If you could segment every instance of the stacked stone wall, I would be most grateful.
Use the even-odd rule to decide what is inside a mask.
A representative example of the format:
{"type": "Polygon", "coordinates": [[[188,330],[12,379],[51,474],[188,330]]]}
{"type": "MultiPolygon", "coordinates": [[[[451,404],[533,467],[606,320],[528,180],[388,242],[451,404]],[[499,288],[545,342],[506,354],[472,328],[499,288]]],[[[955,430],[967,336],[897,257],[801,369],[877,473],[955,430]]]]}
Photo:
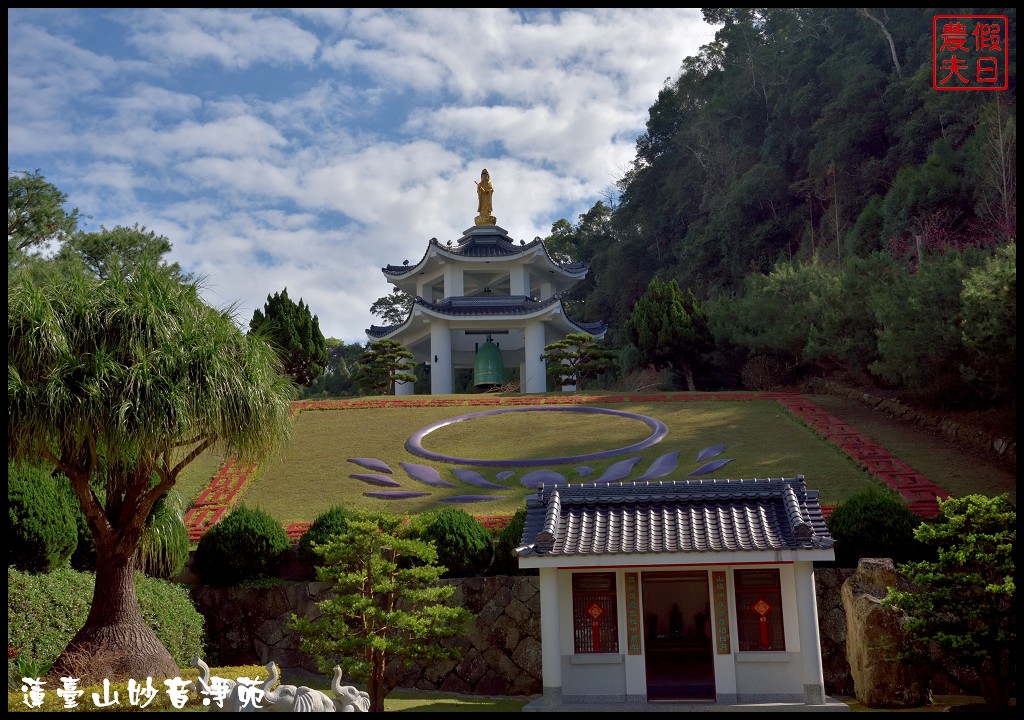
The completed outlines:
{"type": "MultiPolygon", "coordinates": [[[[535,576],[499,576],[446,580],[457,587],[452,602],[469,610],[475,616],[461,635],[444,642],[460,651],[460,659],[403,669],[392,666],[399,687],[480,695],[533,695],[542,693],[539,579],[535,576]]],[[[206,618],[211,646],[209,650],[211,664],[232,665],[277,663],[286,674],[289,670],[320,672],[313,660],[301,653],[298,636],[287,628],[292,613],[313,620],[321,614],[315,603],[331,590],[320,582],[297,582],[260,589],[195,587],[192,592],[197,608],[206,618]]],[[[815,571],[817,604],[825,690],[829,696],[855,696],[854,684],[847,656],[847,619],[842,597],[842,584],[854,573],[853,569],[819,568],[815,571]]],[[[932,677],[932,690],[940,695],[971,691],[962,678],[943,675],[932,677]]]]}

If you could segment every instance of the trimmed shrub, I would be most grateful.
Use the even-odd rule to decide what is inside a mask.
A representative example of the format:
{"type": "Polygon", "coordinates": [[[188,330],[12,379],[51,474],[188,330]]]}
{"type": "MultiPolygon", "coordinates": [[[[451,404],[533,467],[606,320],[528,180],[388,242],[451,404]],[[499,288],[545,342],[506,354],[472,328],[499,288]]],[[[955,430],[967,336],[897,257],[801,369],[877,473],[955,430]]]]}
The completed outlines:
{"type": "MultiPolygon", "coordinates": [[[[47,670],[85,622],[91,605],[95,582],[95,574],[64,567],[47,574],[26,573],[13,568],[8,568],[8,646],[21,648],[18,659],[47,670]]],[[[197,655],[204,655],[204,618],[195,608],[187,587],[167,581],[147,577],[139,573],[136,577],[137,592],[143,618],[178,663],[184,667],[197,655]]]]}
{"type": "Polygon", "coordinates": [[[506,526],[500,530],[494,541],[494,560],[489,574],[498,575],[517,575],[526,574],[526,571],[520,570],[517,558],[513,556],[513,550],[521,543],[526,514],[526,507],[521,507],[516,512],[506,526]]]}
{"type": "Polygon", "coordinates": [[[72,506],[69,481],[62,475],[54,476],[47,468],[25,464],[15,464],[9,460],[8,475],[8,541],[9,565],[24,571],[46,573],[67,564],[78,543],[74,512],[78,503],[72,506]]]}
{"type": "Polygon", "coordinates": [[[352,512],[343,506],[335,505],[327,511],[318,516],[299,540],[298,546],[299,558],[316,566],[323,560],[313,549],[313,544],[325,544],[332,536],[340,534],[347,530],[349,521],[353,516],[352,512]]]}
{"type": "Polygon", "coordinates": [[[200,540],[194,555],[194,569],[204,584],[212,585],[237,585],[247,581],[268,577],[276,574],[283,554],[289,549],[289,540],[283,527],[265,511],[259,508],[250,509],[241,504],[206,532],[200,540]]]}
{"type": "Polygon", "coordinates": [[[912,511],[898,494],[886,487],[871,486],[868,490],[853,496],[836,507],[826,521],[827,526],[835,541],[836,563],[838,567],[855,568],[860,558],[891,558],[895,564],[926,559],[931,555],[929,549],[914,537],[914,531],[922,522],[921,518],[912,511]]]}
{"type": "Polygon", "coordinates": [[[447,507],[417,516],[411,528],[411,535],[415,538],[434,543],[438,554],[437,564],[448,568],[442,577],[448,578],[484,575],[492,562],[493,548],[491,537],[479,521],[463,509],[447,507]]]}

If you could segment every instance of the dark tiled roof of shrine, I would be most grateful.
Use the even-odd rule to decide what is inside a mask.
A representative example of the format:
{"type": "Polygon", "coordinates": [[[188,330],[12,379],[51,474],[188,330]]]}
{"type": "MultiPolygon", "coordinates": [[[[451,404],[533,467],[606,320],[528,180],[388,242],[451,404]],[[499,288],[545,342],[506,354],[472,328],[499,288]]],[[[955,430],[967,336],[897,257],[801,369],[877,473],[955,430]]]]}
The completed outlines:
{"type": "MultiPolygon", "coordinates": [[[[397,265],[389,264],[381,269],[386,275],[397,276],[405,275],[422,262],[432,246],[436,247],[454,255],[470,258],[507,258],[516,256],[532,250],[539,245],[543,247],[543,242],[538,238],[528,243],[515,244],[505,235],[497,231],[492,234],[476,234],[465,237],[456,244],[443,245],[435,238],[430,239],[426,250],[420,260],[410,264],[397,265]]],[[[588,271],[588,265],[584,263],[560,263],[551,257],[544,246],[544,252],[553,264],[572,274],[576,274],[588,271]]]]}
{"type": "Polygon", "coordinates": [[[817,491],[807,490],[802,476],[794,478],[678,481],[541,486],[537,493],[527,497],[527,515],[518,556],[587,556],[644,553],[698,553],[736,551],[814,550],[831,549],[834,543],[823,518],[817,491]]]}
{"type": "MultiPolygon", "coordinates": [[[[511,296],[482,294],[473,296],[447,298],[437,303],[431,303],[419,297],[415,298],[414,304],[451,317],[470,318],[476,316],[491,316],[496,315],[511,316],[528,314],[561,303],[561,296],[557,294],[543,301],[537,301],[522,295],[511,296]]],[[[601,322],[573,322],[583,331],[596,335],[606,330],[606,325],[601,322]]],[[[383,337],[405,323],[395,325],[383,326],[371,326],[366,332],[371,337],[383,337]]]]}

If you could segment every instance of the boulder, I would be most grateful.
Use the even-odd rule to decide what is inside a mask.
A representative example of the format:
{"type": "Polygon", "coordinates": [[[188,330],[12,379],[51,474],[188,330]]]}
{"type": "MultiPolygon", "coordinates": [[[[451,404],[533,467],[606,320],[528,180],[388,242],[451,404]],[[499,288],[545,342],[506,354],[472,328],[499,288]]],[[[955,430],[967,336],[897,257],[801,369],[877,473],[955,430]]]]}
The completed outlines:
{"type": "Polygon", "coordinates": [[[881,606],[881,601],[888,593],[889,586],[904,590],[912,589],[909,581],[895,570],[892,559],[861,558],[856,571],[842,585],[841,592],[847,627],[846,651],[857,700],[870,708],[896,709],[921,707],[931,704],[931,693],[928,675],[921,666],[896,659],[897,654],[907,646],[907,636],[902,627],[903,614],[894,609],[881,606]]]}

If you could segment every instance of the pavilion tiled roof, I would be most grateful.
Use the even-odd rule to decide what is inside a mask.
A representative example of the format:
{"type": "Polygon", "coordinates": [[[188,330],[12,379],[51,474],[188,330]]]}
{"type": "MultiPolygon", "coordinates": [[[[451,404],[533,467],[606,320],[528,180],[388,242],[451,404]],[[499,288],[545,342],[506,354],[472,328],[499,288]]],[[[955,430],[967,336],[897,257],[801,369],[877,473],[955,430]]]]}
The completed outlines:
{"type": "Polygon", "coordinates": [[[791,478],[763,479],[704,479],[700,480],[541,486],[536,494],[527,498],[527,512],[521,545],[515,552],[520,557],[539,556],[558,557],[661,553],[704,553],[746,551],[815,550],[830,549],[835,544],[824,522],[817,491],[808,490],[802,476],[791,478]]]}
{"type": "MultiPolygon", "coordinates": [[[[429,302],[420,297],[414,298],[414,304],[434,311],[445,316],[467,318],[498,315],[505,316],[525,315],[561,303],[561,296],[557,294],[543,301],[538,301],[523,295],[510,296],[481,294],[483,295],[451,297],[435,303],[429,302]]],[[[572,322],[580,329],[594,335],[604,332],[606,325],[602,322],[572,322]]],[[[384,337],[405,323],[395,325],[383,326],[371,326],[366,332],[371,337],[384,337]]]]}
{"type": "Polygon", "coordinates": [[[496,232],[492,234],[481,235],[473,234],[462,239],[456,244],[443,245],[435,238],[431,238],[422,257],[415,263],[399,265],[389,264],[382,268],[383,274],[397,277],[408,274],[427,256],[432,246],[452,254],[468,258],[502,258],[513,257],[530,251],[539,245],[553,264],[572,274],[577,274],[587,271],[589,266],[585,263],[578,262],[560,263],[547,252],[547,248],[539,238],[528,243],[514,244],[506,235],[496,232]]]}

